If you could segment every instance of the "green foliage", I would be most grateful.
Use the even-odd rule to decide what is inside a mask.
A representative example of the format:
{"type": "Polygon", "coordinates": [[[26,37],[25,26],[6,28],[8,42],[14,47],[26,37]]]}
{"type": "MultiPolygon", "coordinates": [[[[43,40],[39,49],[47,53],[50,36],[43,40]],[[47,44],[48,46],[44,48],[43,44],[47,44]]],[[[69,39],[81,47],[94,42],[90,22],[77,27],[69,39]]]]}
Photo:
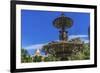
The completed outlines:
{"type": "Polygon", "coordinates": [[[36,56],[38,55],[34,56],[33,61],[34,62],[41,62],[42,60],[42,56],[36,56]]]}
{"type": "MultiPolygon", "coordinates": [[[[35,62],[40,62],[45,61],[43,62],[57,61],[62,61],[62,58],[59,58],[54,55],[50,54],[46,57],[41,56],[37,56],[37,55],[33,57],[33,60],[32,57],[28,54],[27,50],[23,49],[21,49],[21,61],[22,63],[35,62]]],[[[81,51],[80,51],[75,54],[74,53],[70,56],[66,57],[66,60],[85,60],[90,59],[90,48],[88,42],[87,44],[83,44],[83,47],[81,51]]],[[[47,51],[47,48],[46,49],[47,51]]]]}
{"type": "Polygon", "coordinates": [[[50,61],[50,58],[49,57],[45,57],[44,60],[46,62],[50,61]]]}
{"type": "Polygon", "coordinates": [[[50,55],[49,56],[44,58],[45,63],[46,62],[51,61],[59,61],[59,58],[54,57],[56,56],[50,55]]]}
{"type": "Polygon", "coordinates": [[[28,53],[27,50],[23,49],[21,49],[21,62],[24,63],[28,62],[32,62],[32,58],[31,57],[28,53]]]}
{"type": "Polygon", "coordinates": [[[74,55],[74,54],[70,57],[68,58],[71,60],[86,60],[90,58],[90,49],[88,44],[84,44],[82,50],[78,52],[74,55]]]}

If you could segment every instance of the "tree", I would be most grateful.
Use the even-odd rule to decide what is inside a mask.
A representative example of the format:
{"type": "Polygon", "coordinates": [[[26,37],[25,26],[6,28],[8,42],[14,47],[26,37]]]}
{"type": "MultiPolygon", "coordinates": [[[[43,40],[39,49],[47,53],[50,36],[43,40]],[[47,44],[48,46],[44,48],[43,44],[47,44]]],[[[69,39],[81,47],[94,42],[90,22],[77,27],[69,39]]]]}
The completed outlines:
{"type": "Polygon", "coordinates": [[[44,59],[45,62],[52,61],[57,61],[61,60],[53,55],[49,54],[47,58],[46,56],[44,59]]]}
{"type": "Polygon", "coordinates": [[[88,44],[84,44],[82,50],[76,53],[78,54],[74,55],[74,54],[70,57],[68,58],[71,60],[85,60],[90,59],[90,49],[88,44]]]}
{"type": "Polygon", "coordinates": [[[21,49],[21,62],[23,63],[28,62],[32,62],[32,59],[30,55],[29,55],[27,50],[23,49],[21,49]]]}
{"type": "Polygon", "coordinates": [[[41,62],[42,60],[42,56],[36,56],[38,55],[34,56],[33,61],[34,62],[41,62]]]}

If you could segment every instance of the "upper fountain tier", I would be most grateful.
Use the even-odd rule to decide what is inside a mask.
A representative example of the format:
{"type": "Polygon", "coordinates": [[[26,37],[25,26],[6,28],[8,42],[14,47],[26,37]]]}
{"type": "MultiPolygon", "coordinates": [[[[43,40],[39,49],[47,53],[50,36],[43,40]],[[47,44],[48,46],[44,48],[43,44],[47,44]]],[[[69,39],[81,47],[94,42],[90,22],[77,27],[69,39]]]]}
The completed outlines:
{"type": "Polygon", "coordinates": [[[63,12],[60,17],[58,17],[53,21],[53,25],[57,28],[62,30],[63,32],[63,30],[66,31],[64,30],[70,28],[73,24],[73,20],[70,18],[65,16],[63,12]]]}

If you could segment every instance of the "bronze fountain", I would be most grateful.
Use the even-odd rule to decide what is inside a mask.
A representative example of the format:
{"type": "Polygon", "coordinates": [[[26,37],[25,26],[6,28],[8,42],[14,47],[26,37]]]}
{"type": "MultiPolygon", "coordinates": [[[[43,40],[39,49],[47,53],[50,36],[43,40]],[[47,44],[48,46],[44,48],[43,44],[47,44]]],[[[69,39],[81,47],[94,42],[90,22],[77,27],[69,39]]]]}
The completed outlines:
{"type": "Polygon", "coordinates": [[[46,47],[46,52],[48,52],[48,53],[53,55],[56,56],[56,57],[61,59],[62,61],[67,60],[68,60],[68,57],[71,56],[71,55],[76,53],[82,49],[83,42],[79,40],[79,41],[74,40],[76,41],[71,40],[73,41],[70,40],[69,42],[68,37],[68,30],[67,29],[71,28],[73,25],[73,20],[70,18],[64,15],[64,13],[62,13],[61,16],[60,16],[55,19],[54,18],[53,25],[53,26],[57,28],[59,31],[59,41],[55,41],[51,42],[46,45],[43,46],[44,51],[46,47]]]}

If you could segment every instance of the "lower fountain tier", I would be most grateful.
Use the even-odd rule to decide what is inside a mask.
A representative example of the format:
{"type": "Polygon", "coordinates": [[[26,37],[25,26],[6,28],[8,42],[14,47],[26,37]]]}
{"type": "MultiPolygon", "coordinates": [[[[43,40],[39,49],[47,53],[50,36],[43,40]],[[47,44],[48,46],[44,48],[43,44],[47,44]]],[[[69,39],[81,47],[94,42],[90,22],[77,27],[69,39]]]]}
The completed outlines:
{"type": "Polygon", "coordinates": [[[77,42],[70,42],[64,41],[61,41],[57,42],[52,42],[44,46],[43,49],[48,53],[56,56],[57,57],[62,57],[66,56],[66,57],[71,55],[72,54],[76,53],[82,49],[83,43],[77,42]]]}

